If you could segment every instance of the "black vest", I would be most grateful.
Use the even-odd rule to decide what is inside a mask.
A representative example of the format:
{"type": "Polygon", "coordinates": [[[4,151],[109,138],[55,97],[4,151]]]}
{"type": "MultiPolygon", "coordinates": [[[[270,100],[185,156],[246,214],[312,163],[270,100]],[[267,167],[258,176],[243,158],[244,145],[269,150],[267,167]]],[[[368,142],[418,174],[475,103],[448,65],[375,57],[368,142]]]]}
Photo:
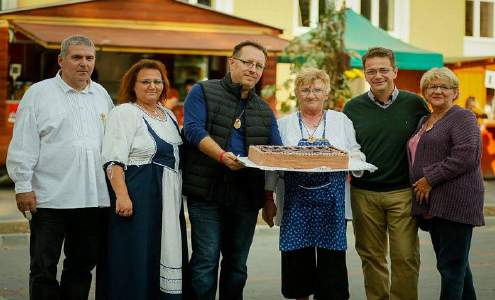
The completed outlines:
{"type": "MultiPolygon", "coordinates": [[[[207,109],[207,117],[206,128],[210,137],[224,149],[227,149],[235,120],[238,116],[240,101],[246,101],[243,123],[245,130],[245,143],[247,148],[251,145],[265,145],[271,142],[273,113],[268,104],[255,94],[253,90],[250,91],[247,100],[241,100],[241,86],[232,82],[229,73],[222,80],[211,80],[200,82],[202,88],[207,109]]],[[[264,201],[264,171],[248,168],[237,171],[231,171],[225,166],[205,155],[192,145],[186,145],[186,152],[183,173],[183,194],[188,196],[188,201],[211,201],[220,203],[247,202],[258,208],[262,206],[264,201]]]]}

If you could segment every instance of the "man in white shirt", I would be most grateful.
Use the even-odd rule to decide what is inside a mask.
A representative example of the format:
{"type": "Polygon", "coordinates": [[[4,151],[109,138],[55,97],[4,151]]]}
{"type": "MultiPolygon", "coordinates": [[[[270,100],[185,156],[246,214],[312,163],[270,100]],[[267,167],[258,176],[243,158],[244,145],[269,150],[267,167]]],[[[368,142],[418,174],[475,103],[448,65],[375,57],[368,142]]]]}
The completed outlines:
{"type": "Polygon", "coordinates": [[[15,183],[17,207],[30,220],[30,255],[31,259],[29,283],[30,291],[30,299],[87,299],[91,282],[91,271],[96,264],[104,230],[105,207],[109,207],[109,199],[100,154],[106,116],[113,106],[112,100],[104,88],[90,79],[95,65],[95,47],[91,40],[83,36],[71,36],[62,41],[58,62],[60,70],[55,77],[34,84],[26,93],[20,103],[13,134],[7,157],[7,167],[9,175],[15,183]],[[57,266],[63,242],[65,258],[60,283],[57,280],[57,266]]]}

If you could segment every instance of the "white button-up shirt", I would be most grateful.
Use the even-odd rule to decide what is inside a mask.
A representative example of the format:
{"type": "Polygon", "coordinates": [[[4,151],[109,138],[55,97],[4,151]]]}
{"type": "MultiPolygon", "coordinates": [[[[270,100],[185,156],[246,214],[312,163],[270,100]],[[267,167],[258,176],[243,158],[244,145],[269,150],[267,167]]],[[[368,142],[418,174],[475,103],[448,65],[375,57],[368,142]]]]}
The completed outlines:
{"type": "Polygon", "coordinates": [[[72,88],[63,81],[58,73],[54,78],[44,80],[33,85],[26,93],[20,103],[15,122],[13,137],[9,147],[7,158],[7,169],[10,177],[15,183],[16,193],[35,191],[38,207],[59,209],[109,206],[109,197],[102,165],[101,150],[105,121],[109,111],[113,108],[113,103],[105,88],[92,81],[82,92],[72,88]]]}

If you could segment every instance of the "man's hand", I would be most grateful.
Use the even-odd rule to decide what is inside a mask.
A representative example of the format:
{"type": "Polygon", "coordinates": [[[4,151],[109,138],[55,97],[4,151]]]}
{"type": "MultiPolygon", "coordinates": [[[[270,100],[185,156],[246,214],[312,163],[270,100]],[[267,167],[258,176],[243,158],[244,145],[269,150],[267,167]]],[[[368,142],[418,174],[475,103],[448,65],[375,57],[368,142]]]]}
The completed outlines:
{"type": "Polygon", "coordinates": [[[132,202],[129,196],[125,195],[126,196],[117,196],[116,203],[116,214],[117,214],[123,217],[128,217],[132,216],[133,212],[133,207],[132,202]]]}
{"type": "Polygon", "coordinates": [[[16,199],[18,210],[26,217],[25,212],[30,211],[31,213],[35,213],[36,211],[36,196],[33,190],[32,192],[28,192],[20,193],[16,194],[16,199]]]}
{"type": "Polygon", "coordinates": [[[273,198],[273,192],[269,191],[265,191],[265,204],[262,210],[262,217],[265,222],[270,226],[268,227],[272,227],[274,226],[274,222],[273,220],[276,215],[277,211],[277,208],[273,198]]]}
{"type": "Polygon", "coordinates": [[[236,156],[231,152],[226,152],[222,155],[221,159],[221,163],[225,164],[230,170],[237,170],[241,169],[245,167],[240,161],[238,161],[236,156]]]}
{"type": "Polygon", "coordinates": [[[428,203],[429,199],[429,194],[432,188],[431,186],[425,177],[423,177],[413,184],[414,192],[416,196],[416,200],[421,204],[424,203],[428,203]]]}

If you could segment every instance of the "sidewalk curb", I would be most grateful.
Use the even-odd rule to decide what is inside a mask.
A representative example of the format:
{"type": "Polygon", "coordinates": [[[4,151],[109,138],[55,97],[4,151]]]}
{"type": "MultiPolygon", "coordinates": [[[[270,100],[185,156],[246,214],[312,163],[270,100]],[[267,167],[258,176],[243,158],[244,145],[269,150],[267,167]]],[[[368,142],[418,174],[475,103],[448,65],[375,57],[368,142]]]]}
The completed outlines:
{"type": "Polygon", "coordinates": [[[27,220],[15,220],[11,221],[0,221],[0,236],[4,234],[10,234],[29,233],[29,224],[27,220]]]}
{"type": "MultiPolygon", "coordinates": [[[[13,221],[0,221],[0,239],[1,239],[6,236],[12,235],[16,235],[29,234],[29,225],[27,220],[17,220],[13,221]]],[[[495,205],[484,206],[484,217],[495,217],[495,205]]],[[[269,228],[266,224],[261,217],[261,209],[258,218],[257,223],[257,227],[261,227],[265,226],[269,228]]],[[[187,217],[187,212],[186,214],[186,227],[190,227],[189,221],[187,217]]],[[[2,241],[0,240],[0,246],[2,245],[2,241]]]]}
{"type": "MultiPolygon", "coordinates": [[[[30,236],[30,232],[26,233],[14,233],[0,234],[0,248],[5,247],[10,247],[22,244],[24,245],[29,242],[30,236]]],[[[279,230],[279,226],[270,227],[265,224],[258,223],[255,229],[255,233],[265,233],[279,230]]],[[[484,216],[490,219],[495,219],[495,215],[491,216],[484,216]]],[[[351,226],[352,228],[352,223],[348,223],[348,231],[351,226]]],[[[187,229],[189,235],[190,231],[189,225],[187,229]]],[[[4,300],[1,298],[0,296],[0,300],[4,300]]]]}
{"type": "MultiPolygon", "coordinates": [[[[8,234],[25,234],[30,232],[29,225],[28,221],[25,219],[17,219],[19,220],[5,221],[0,221],[0,236],[8,234]]],[[[257,224],[258,225],[266,225],[266,223],[262,220],[261,211],[261,209],[258,215],[257,224]]],[[[190,224],[187,211],[185,213],[186,222],[186,226],[190,228],[190,224]]]]}
{"type": "Polygon", "coordinates": [[[489,216],[495,216],[495,206],[491,205],[489,206],[485,206],[484,209],[484,216],[488,217],[489,216]]]}
{"type": "MultiPolygon", "coordinates": [[[[0,234],[0,248],[5,247],[10,247],[15,246],[21,244],[26,245],[24,244],[29,243],[30,235],[29,231],[25,233],[6,233],[0,234]]],[[[278,230],[278,226],[272,227],[267,226],[269,225],[258,223],[255,230],[257,232],[270,232],[273,230],[278,230]]],[[[187,229],[189,233],[190,230],[189,225],[187,229]]],[[[0,300],[2,300],[1,296],[0,300]]]]}

